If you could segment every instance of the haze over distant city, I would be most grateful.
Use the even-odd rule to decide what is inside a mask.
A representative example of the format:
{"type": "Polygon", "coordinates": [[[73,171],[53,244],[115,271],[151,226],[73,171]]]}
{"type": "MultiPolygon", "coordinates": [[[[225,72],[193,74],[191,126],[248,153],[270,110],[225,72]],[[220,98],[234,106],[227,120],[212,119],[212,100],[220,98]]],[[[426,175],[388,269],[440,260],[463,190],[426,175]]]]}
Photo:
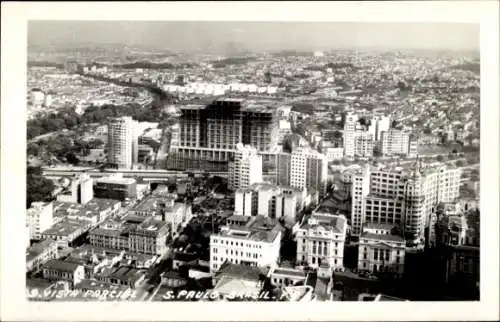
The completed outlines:
{"type": "Polygon", "coordinates": [[[169,22],[147,21],[29,21],[28,26],[28,46],[37,46],[111,45],[112,44],[181,51],[231,52],[236,51],[319,50],[362,48],[387,49],[427,49],[450,50],[479,50],[479,25],[459,23],[374,23],[342,22],[169,22]]]}

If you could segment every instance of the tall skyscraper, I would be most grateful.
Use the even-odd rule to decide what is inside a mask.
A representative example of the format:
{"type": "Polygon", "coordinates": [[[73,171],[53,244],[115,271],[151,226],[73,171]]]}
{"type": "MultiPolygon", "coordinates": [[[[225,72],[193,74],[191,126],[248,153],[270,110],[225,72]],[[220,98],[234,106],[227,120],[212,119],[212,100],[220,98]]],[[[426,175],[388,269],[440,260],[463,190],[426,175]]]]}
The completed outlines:
{"type": "Polygon", "coordinates": [[[245,146],[239,142],[236,147],[236,151],[234,155],[234,160],[229,163],[228,187],[233,190],[246,188],[254,183],[262,182],[262,157],[258,154],[256,149],[250,146],[245,146]]]}
{"type": "Polygon", "coordinates": [[[132,169],[133,164],[137,162],[138,154],[138,135],[137,131],[138,123],[130,117],[118,117],[114,118],[110,118],[108,124],[108,163],[115,165],[120,169],[132,169]]]}
{"type": "Polygon", "coordinates": [[[423,244],[425,236],[424,232],[426,227],[430,224],[431,215],[439,202],[448,202],[456,199],[459,195],[459,191],[461,172],[461,168],[449,168],[445,166],[435,167],[424,167],[417,161],[410,171],[396,167],[365,168],[352,175],[352,207],[351,214],[353,235],[359,235],[364,224],[389,224],[396,225],[404,230],[405,238],[410,245],[423,244]]]}
{"type": "Polygon", "coordinates": [[[365,217],[364,208],[366,197],[369,193],[370,183],[370,170],[368,166],[365,166],[352,174],[351,178],[352,182],[351,191],[352,200],[351,205],[351,219],[352,235],[359,235],[362,230],[362,226],[365,222],[365,217]]]}
{"type": "Polygon", "coordinates": [[[269,102],[248,101],[243,99],[226,98],[217,100],[207,105],[185,105],[180,108],[181,112],[178,135],[175,136],[176,140],[172,142],[169,158],[169,167],[178,169],[201,168],[223,171],[227,170],[228,162],[235,152],[237,144],[251,145],[260,152],[271,152],[276,151],[278,144],[278,110],[273,106],[269,107],[269,102]]]}
{"type": "Polygon", "coordinates": [[[344,133],[343,137],[344,141],[344,152],[346,157],[354,157],[355,153],[355,142],[356,128],[358,123],[358,119],[357,115],[353,114],[347,114],[344,125],[344,133]]]}

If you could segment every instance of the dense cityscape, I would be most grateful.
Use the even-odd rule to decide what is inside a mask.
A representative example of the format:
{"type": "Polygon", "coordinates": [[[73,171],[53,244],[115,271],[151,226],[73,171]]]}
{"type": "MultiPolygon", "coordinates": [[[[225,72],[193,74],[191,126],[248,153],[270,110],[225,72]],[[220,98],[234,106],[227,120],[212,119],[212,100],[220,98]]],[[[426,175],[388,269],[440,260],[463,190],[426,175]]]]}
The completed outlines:
{"type": "Polygon", "coordinates": [[[224,54],[173,51],[120,45],[97,45],[72,48],[33,46],[28,49],[27,118],[26,291],[29,299],[43,301],[103,301],[107,300],[164,301],[434,301],[479,300],[479,195],[480,90],[479,53],[460,51],[351,49],[311,51],[288,50],[260,52],[240,49],[238,43],[228,42],[224,54]]]}

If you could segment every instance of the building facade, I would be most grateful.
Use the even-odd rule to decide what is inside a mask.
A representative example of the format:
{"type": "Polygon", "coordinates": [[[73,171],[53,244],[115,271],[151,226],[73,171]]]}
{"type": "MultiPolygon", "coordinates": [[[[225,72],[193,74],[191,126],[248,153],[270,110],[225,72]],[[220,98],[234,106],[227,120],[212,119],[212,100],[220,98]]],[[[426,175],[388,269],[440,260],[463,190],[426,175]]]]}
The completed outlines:
{"type": "Polygon", "coordinates": [[[69,283],[73,287],[85,278],[84,266],[61,260],[53,259],[43,265],[43,278],[52,281],[65,281],[69,283]]]}
{"type": "Polygon", "coordinates": [[[326,186],[328,171],[328,163],[326,157],[322,154],[316,151],[302,147],[296,149],[290,156],[290,167],[289,178],[290,186],[301,189],[306,188],[322,192],[326,190],[326,186]]]}
{"type": "Polygon", "coordinates": [[[45,240],[34,244],[27,249],[26,258],[26,268],[27,272],[35,271],[35,272],[39,271],[43,264],[52,259],[57,259],[58,255],[58,250],[56,242],[51,240],[45,240]]]}
{"type": "Polygon", "coordinates": [[[33,202],[27,212],[26,218],[29,229],[29,233],[30,239],[38,240],[42,238],[42,233],[48,229],[54,224],[53,213],[53,203],[33,202]]]}
{"type": "Polygon", "coordinates": [[[136,180],[132,178],[123,178],[123,176],[119,174],[115,174],[108,177],[96,179],[94,187],[94,194],[96,198],[103,198],[124,201],[128,199],[132,200],[136,199],[137,195],[137,187],[136,180]]]}
{"type": "Polygon", "coordinates": [[[73,203],[85,204],[94,198],[93,185],[93,180],[87,173],[82,173],[73,177],[68,187],[67,191],[62,193],[57,196],[57,201],[73,203]]]}
{"type": "Polygon", "coordinates": [[[403,236],[397,235],[392,233],[393,225],[375,224],[377,225],[368,225],[363,228],[363,232],[359,239],[358,264],[358,271],[367,271],[373,273],[392,273],[401,278],[404,272],[405,248],[406,244],[403,236]]]}
{"type": "Polygon", "coordinates": [[[310,218],[301,225],[296,234],[297,246],[297,262],[302,263],[314,268],[319,268],[321,264],[327,265],[332,269],[343,269],[344,246],[347,230],[347,221],[345,216],[322,213],[313,213],[310,218]]]}
{"type": "Polygon", "coordinates": [[[279,254],[282,236],[282,230],[275,220],[261,216],[251,217],[243,217],[233,216],[228,219],[228,224],[222,228],[218,234],[214,234],[210,236],[210,272],[213,273],[218,271],[225,262],[242,265],[263,267],[276,265],[279,260],[279,254]]]}
{"type": "Polygon", "coordinates": [[[278,219],[282,219],[289,224],[295,224],[299,211],[304,208],[302,200],[307,198],[303,194],[304,191],[298,189],[282,187],[265,183],[257,183],[245,189],[240,189],[235,192],[235,210],[233,214],[243,216],[256,216],[258,215],[278,219]]]}
{"type": "Polygon", "coordinates": [[[181,107],[181,113],[179,125],[179,129],[171,146],[169,166],[178,169],[200,168],[202,164],[222,170],[227,169],[227,164],[235,152],[238,143],[250,145],[260,152],[272,152],[278,147],[279,118],[277,110],[267,106],[266,102],[255,102],[243,99],[226,98],[216,100],[207,105],[185,105],[181,107]]]}
{"type": "Polygon", "coordinates": [[[229,163],[228,184],[229,189],[234,190],[246,188],[254,183],[262,182],[262,157],[256,153],[258,151],[250,146],[245,146],[240,143],[236,145],[236,150],[234,154],[234,160],[229,163]]]}
{"type": "Polygon", "coordinates": [[[119,169],[132,169],[133,164],[137,162],[138,154],[138,123],[130,117],[118,117],[116,118],[110,118],[108,122],[108,162],[114,165],[119,169]]]}
{"type": "Polygon", "coordinates": [[[405,131],[394,129],[389,129],[388,131],[382,132],[381,139],[381,151],[382,155],[410,155],[410,133],[405,131]]]}
{"type": "Polygon", "coordinates": [[[356,130],[358,123],[358,119],[357,115],[353,114],[348,114],[345,119],[344,128],[343,143],[344,153],[346,157],[355,157],[355,142],[356,130]]]}
{"type": "Polygon", "coordinates": [[[373,156],[374,146],[374,142],[372,134],[368,132],[358,132],[355,134],[354,143],[354,155],[360,157],[369,157],[373,156]]]}
{"type": "Polygon", "coordinates": [[[351,180],[351,192],[350,194],[352,199],[351,206],[351,234],[356,236],[361,233],[362,227],[365,221],[365,211],[364,213],[366,198],[370,191],[370,171],[369,167],[365,167],[352,172],[351,180]]]}

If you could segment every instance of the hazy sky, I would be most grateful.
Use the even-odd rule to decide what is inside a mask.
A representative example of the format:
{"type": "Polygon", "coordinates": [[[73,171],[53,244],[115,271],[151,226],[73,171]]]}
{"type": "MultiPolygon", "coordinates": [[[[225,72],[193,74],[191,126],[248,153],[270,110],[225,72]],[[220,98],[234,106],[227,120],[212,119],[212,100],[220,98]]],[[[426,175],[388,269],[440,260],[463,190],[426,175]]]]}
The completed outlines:
{"type": "Polygon", "coordinates": [[[274,50],[285,49],[308,50],[322,50],[339,48],[368,47],[411,49],[430,49],[479,50],[479,24],[443,23],[367,23],[319,22],[178,22],[126,21],[31,21],[28,25],[28,45],[45,45],[52,44],[67,45],[117,43],[131,45],[153,46],[164,49],[185,50],[225,47],[230,42],[240,43],[250,50],[274,50]]]}

